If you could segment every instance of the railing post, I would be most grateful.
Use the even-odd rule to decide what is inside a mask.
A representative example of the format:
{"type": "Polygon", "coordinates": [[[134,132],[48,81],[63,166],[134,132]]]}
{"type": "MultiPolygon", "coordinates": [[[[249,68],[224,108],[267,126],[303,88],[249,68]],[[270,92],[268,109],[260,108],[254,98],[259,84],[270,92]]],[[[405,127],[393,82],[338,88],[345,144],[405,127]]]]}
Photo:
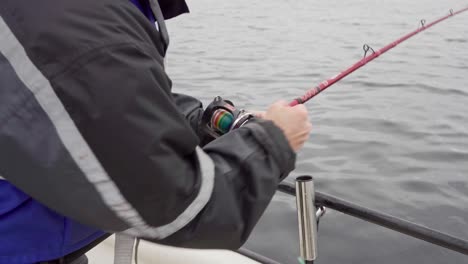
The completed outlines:
{"type": "Polygon", "coordinates": [[[307,264],[313,264],[317,257],[317,223],[315,203],[315,193],[313,180],[313,176],[301,176],[296,179],[296,198],[298,218],[299,231],[300,253],[302,259],[307,264]]]}

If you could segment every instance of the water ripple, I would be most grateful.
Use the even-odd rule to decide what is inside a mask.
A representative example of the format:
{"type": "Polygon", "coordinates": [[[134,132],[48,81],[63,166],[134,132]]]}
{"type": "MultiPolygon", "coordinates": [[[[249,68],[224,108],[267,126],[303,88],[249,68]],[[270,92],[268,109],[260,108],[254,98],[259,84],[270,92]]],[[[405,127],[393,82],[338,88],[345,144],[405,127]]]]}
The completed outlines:
{"type": "MultiPolygon", "coordinates": [[[[315,129],[298,157],[296,168],[287,181],[301,174],[312,174],[317,180],[317,188],[324,192],[468,239],[468,44],[468,13],[438,25],[412,38],[351,75],[306,104],[315,129]]],[[[378,49],[418,27],[418,19],[424,17],[429,21],[446,13],[447,1],[428,0],[356,1],[345,3],[341,0],[317,1],[311,2],[306,0],[234,1],[198,0],[189,2],[192,14],[168,21],[172,39],[168,60],[168,71],[177,92],[184,92],[208,101],[217,95],[233,100],[238,107],[265,108],[274,100],[294,98],[362,58],[361,47],[364,42],[378,49]]],[[[428,263],[467,264],[466,257],[375,226],[330,210],[321,223],[319,241],[320,263],[401,264],[428,263]]],[[[277,195],[247,244],[248,247],[284,263],[297,263],[297,229],[294,198],[277,195]]],[[[466,0],[454,0],[449,3],[455,9],[466,5],[466,0]]]]}

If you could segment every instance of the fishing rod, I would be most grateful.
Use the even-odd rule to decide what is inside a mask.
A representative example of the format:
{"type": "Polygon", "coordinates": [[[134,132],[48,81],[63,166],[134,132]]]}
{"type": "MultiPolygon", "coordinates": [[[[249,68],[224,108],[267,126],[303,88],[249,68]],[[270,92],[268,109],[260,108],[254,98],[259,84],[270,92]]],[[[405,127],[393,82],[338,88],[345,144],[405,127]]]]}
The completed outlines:
{"type": "Polygon", "coordinates": [[[289,103],[290,106],[294,106],[299,104],[303,104],[342,79],[388,51],[393,48],[417,34],[449,18],[464,12],[468,11],[468,7],[455,12],[451,8],[449,14],[430,23],[427,25],[425,19],[421,20],[419,28],[382,48],[376,51],[368,45],[366,43],[363,47],[364,53],[364,57],[356,63],[344,71],[333,77],[320,83],[318,86],[309,90],[302,96],[295,99],[289,103]],[[369,51],[372,54],[368,55],[369,51]]]}
{"type": "MultiPolygon", "coordinates": [[[[235,108],[233,103],[218,96],[209,104],[204,112],[201,122],[200,129],[200,134],[204,135],[201,141],[203,145],[218,137],[243,125],[254,115],[244,110],[235,108]]],[[[364,52],[363,58],[344,71],[327,80],[322,82],[317,86],[309,90],[302,96],[295,99],[289,103],[289,106],[294,106],[299,104],[303,104],[339,81],[393,48],[417,34],[428,29],[441,22],[449,18],[464,12],[468,11],[468,7],[455,12],[451,9],[447,15],[428,24],[424,19],[420,21],[420,25],[418,29],[411,32],[382,48],[376,51],[373,48],[366,44],[363,46],[364,52]]]]}
{"type": "MultiPolygon", "coordinates": [[[[200,125],[201,135],[206,135],[201,139],[202,145],[220,136],[243,125],[254,115],[244,110],[240,110],[235,108],[233,103],[218,96],[209,104],[204,112],[200,125]]],[[[363,46],[364,52],[363,58],[344,71],[327,80],[322,82],[317,86],[309,90],[302,96],[295,99],[289,103],[289,106],[294,106],[299,104],[303,104],[339,81],[393,48],[417,34],[449,18],[464,12],[468,11],[468,7],[455,12],[451,9],[447,15],[428,24],[424,19],[420,21],[420,25],[418,29],[402,37],[382,48],[376,51],[373,48],[366,44],[363,46]]]]}

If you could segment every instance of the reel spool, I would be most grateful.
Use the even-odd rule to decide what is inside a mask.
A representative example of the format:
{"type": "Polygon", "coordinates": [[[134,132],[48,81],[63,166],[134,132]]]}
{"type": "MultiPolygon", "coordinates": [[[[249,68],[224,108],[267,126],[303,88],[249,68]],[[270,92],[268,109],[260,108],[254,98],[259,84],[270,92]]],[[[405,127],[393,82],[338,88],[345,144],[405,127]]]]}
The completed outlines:
{"type": "Polygon", "coordinates": [[[233,114],[228,111],[224,109],[217,109],[213,114],[211,119],[210,126],[214,131],[222,135],[230,131],[230,129],[232,126],[235,120],[233,114]]]}
{"type": "Polygon", "coordinates": [[[201,121],[200,128],[201,130],[199,134],[202,138],[202,146],[208,143],[214,139],[219,137],[227,133],[244,125],[251,119],[255,116],[252,114],[241,109],[241,110],[236,109],[231,101],[222,99],[219,95],[213,101],[206,109],[203,114],[201,121]]]}

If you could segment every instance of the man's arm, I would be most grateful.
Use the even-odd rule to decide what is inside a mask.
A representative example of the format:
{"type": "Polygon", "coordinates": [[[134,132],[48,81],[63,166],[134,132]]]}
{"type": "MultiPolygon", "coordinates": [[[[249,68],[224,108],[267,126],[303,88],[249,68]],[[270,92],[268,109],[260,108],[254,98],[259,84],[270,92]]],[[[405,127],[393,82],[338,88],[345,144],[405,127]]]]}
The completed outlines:
{"type": "Polygon", "coordinates": [[[294,167],[295,155],[282,131],[270,121],[257,121],[231,132],[201,148],[198,137],[174,100],[169,81],[162,66],[160,41],[151,24],[127,1],[85,1],[42,1],[31,9],[29,1],[9,1],[0,8],[9,26],[2,26],[2,74],[3,124],[0,130],[0,166],[2,176],[32,197],[57,212],[85,224],[112,232],[122,231],[154,241],[180,246],[207,248],[237,248],[245,241],[274,194],[278,184],[294,167]]]}
{"type": "MultiPolygon", "coordinates": [[[[71,71],[55,78],[52,82],[56,90],[60,91],[60,98],[65,107],[72,110],[71,117],[112,181],[132,209],[139,217],[140,225],[136,225],[113,208],[117,217],[125,223],[125,228],[118,228],[107,223],[116,222],[116,219],[98,219],[75,215],[76,220],[111,231],[121,231],[128,229],[134,234],[148,239],[173,245],[206,248],[237,248],[245,241],[271,199],[276,190],[278,182],[293,169],[295,156],[281,130],[269,121],[257,121],[223,136],[200,149],[198,138],[183,115],[179,111],[170,93],[170,82],[161,65],[153,62],[158,54],[129,45],[122,45],[100,51],[71,71]],[[90,91],[89,96],[83,96],[83,87],[90,91]],[[112,71],[105,71],[106,65],[112,65],[112,71]]],[[[66,213],[60,205],[47,204],[58,211],[66,213]]],[[[88,211],[93,211],[93,205],[89,205],[88,211]]],[[[49,183],[49,188],[54,188],[54,183],[49,183]]]]}
{"type": "Polygon", "coordinates": [[[199,126],[204,109],[202,103],[197,99],[191,96],[177,93],[173,93],[172,96],[174,102],[177,106],[179,110],[186,118],[192,129],[197,133],[199,133],[199,126]]]}

